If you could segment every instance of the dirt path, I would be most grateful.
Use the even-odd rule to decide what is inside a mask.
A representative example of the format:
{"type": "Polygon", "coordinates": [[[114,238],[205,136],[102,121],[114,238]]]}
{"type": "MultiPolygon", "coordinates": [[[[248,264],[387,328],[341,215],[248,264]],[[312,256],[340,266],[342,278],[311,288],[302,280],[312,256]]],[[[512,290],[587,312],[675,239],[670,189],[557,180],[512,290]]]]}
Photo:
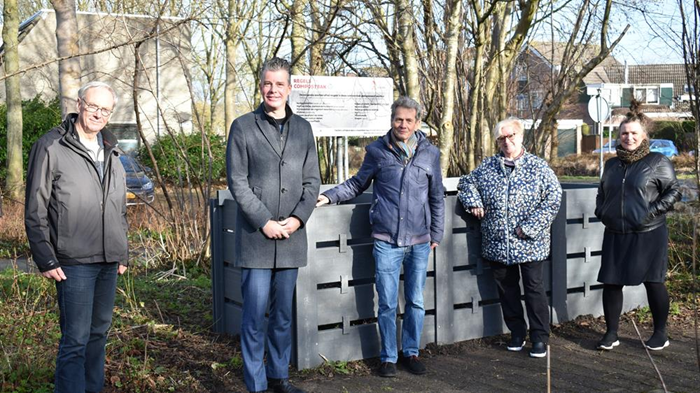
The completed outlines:
{"type": "MultiPolygon", "coordinates": [[[[547,384],[546,359],[530,359],[526,350],[518,353],[506,352],[504,340],[508,337],[499,337],[488,339],[471,341],[443,347],[429,347],[422,356],[430,372],[424,376],[415,376],[399,368],[398,377],[393,379],[380,378],[374,371],[368,375],[323,377],[318,375],[298,375],[292,380],[309,392],[327,393],[338,392],[358,393],[369,392],[546,392],[547,384]]],[[[598,319],[584,318],[578,321],[555,328],[550,343],[552,392],[663,392],[662,386],[630,323],[623,324],[620,346],[609,352],[596,351],[594,347],[603,330],[602,321],[598,319]]],[[[670,392],[700,392],[700,374],[695,353],[694,331],[671,328],[671,346],[652,355],[670,392]]],[[[373,370],[377,365],[377,360],[365,362],[373,370]]],[[[647,338],[651,333],[645,328],[641,335],[647,338]]]]}

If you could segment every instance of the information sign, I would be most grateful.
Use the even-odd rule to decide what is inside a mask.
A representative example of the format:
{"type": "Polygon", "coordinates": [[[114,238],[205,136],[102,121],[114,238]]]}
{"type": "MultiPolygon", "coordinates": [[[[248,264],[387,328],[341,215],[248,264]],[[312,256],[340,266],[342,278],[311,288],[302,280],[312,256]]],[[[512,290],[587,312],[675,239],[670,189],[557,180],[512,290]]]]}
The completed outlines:
{"type": "Polygon", "coordinates": [[[393,80],[388,78],[341,77],[319,76],[302,76],[292,75],[292,91],[289,97],[289,103],[293,111],[310,122],[315,136],[371,136],[384,135],[390,128],[391,105],[393,101],[393,80]]]}

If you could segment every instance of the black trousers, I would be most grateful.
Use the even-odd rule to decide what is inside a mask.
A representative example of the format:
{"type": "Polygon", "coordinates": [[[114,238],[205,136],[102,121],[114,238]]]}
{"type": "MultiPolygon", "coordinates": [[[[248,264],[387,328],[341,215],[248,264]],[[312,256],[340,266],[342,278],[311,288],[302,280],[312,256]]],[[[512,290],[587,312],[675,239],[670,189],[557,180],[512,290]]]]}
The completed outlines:
{"type": "Polygon", "coordinates": [[[522,275],[527,312],[530,329],[530,339],[532,343],[539,342],[548,343],[550,331],[550,320],[548,302],[543,283],[543,261],[538,261],[512,265],[507,265],[497,262],[489,261],[498,290],[504,320],[512,335],[521,338],[526,338],[527,326],[524,317],[524,313],[521,301],[521,289],[519,283],[522,275]]]}

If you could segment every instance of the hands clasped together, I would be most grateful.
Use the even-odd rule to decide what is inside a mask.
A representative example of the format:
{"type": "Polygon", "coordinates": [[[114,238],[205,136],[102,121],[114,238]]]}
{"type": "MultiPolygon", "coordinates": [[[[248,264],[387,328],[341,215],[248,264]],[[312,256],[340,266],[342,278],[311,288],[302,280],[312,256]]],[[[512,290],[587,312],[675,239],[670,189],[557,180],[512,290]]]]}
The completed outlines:
{"type": "Polygon", "coordinates": [[[269,220],[262,229],[265,236],[271,239],[288,239],[290,235],[297,231],[300,227],[301,223],[299,219],[295,217],[290,217],[283,220],[277,221],[273,220],[269,220]]]}

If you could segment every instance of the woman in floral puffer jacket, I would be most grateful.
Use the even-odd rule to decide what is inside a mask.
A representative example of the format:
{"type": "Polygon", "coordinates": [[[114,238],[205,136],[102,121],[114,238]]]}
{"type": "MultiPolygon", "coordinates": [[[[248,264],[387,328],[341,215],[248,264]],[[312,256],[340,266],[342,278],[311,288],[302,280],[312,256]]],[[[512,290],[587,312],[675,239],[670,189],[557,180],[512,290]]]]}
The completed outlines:
{"type": "Polygon", "coordinates": [[[547,298],[543,283],[543,262],[550,255],[550,227],[560,207],[562,192],[561,187],[554,173],[545,161],[525,151],[522,145],[524,128],[520,120],[511,118],[498,123],[493,132],[500,149],[499,153],[484,160],[480,166],[460,179],[458,187],[460,200],[466,211],[481,219],[482,245],[482,256],[491,266],[498,290],[505,322],[511,332],[511,340],[508,345],[509,351],[519,351],[524,347],[527,328],[520,299],[520,275],[522,274],[532,347],[530,357],[544,357],[549,336],[549,314],[547,298]]]}

